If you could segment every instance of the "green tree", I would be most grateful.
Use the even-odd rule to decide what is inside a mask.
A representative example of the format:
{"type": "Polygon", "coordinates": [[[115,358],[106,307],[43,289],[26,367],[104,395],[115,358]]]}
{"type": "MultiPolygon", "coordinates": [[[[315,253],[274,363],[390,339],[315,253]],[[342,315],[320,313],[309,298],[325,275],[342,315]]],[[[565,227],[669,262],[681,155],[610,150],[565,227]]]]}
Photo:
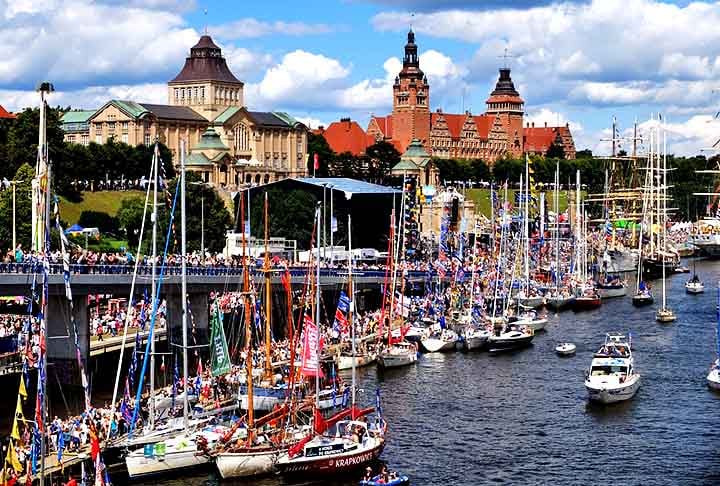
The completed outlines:
{"type": "Polygon", "coordinates": [[[327,177],[329,173],[329,167],[335,157],[335,153],[330,147],[323,135],[308,132],[307,138],[308,148],[308,158],[307,165],[309,174],[314,174],[318,177],[327,177]],[[316,153],[318,155],[319,169],[314,172],[314,157],[316,153]]]}
{"type": "Polygon", "coordinates": [[[366,154],[369,166],[368,170],[367,181],[380,184],[386,183],[389,177],[390,171],[394,166],[400,162],[401,155],[397,150],[393,144],[385,141],[380,141],[370,146],[366,150],[366,154]]]}
{"type": "MultiPolygon", "coordinates": [[[[297,240],[299,248],[308,248],[312,232],[314,213],[317,201],[314,195],[303,190],[297,189],[286,191],[275,187],[267,191],[270,217],[269,222],[269,232],[271,236],[282,237],[293,240],[297,240]]],[[[260,237],[264,237],[264,193],[258,193],[251,199],[251,234],[260,237]]],[[[340,222],[343,218],[338,218],[340,222]]]]}
{"type": "Polygon", "coordinates": [[[554,141],[550,146],[545,154],[547,158],[565,159],[565,153],[563,145],[554,141]]]}
{"type": "MultiPolygon", "coordinates": [[[[144,199],[137,197],[123,200],[117,214],[117,218],[120,229],[125,232],[125,237],[130,247],[131,251],[135,251],[137,247],[140,236],[140,231],[145,210],[144,199]]],[[[146,221],[146,226],[145,230],[147,231],[149,226],[149,216],[146,221]]],[[[147,251],[146,247],[143,251],[147,251]]]]}
{"type": "MultiPolygon", "coordinates": [[[[34,169],[28,164],[22,164],[15,174],[12,180],[21,181],[16,184],[16,206],[15,217],[16,223],[17,241],[26,250],[30,248],[31,244],[32,197],[31,190],[31,182],[34,175],[34,169]]],[[[0,241],[5,249],[12,247],[12,223],[13,219],[12,188],[0,192],[0,241]]]]}
{"type": "MultiPolygon", "coordinates": [[[[39,108],[27,108],[23,111],[18,113],[8,132],[8,140],[5,147],[9,164],[2,175],[8,177],[16,171],[22,164],[27,163],[34,167],[37,157],[39,117],[39,108]]],[[[47,138],[49,150],[49,157],[55,164],[64,147],[64,135],[60,124],[61,108],[48,108],[47,113],[47,138]]]]}
{"type": "Polygon", "coordinates": [[[525,169],[523,160],[508,158],[502,158],[497,160],[493,166],[492,171],[493,179],[498,183],[503,183],[507,181],[511,184],[519,182],[521,174],[524,174],[525,169]]]}

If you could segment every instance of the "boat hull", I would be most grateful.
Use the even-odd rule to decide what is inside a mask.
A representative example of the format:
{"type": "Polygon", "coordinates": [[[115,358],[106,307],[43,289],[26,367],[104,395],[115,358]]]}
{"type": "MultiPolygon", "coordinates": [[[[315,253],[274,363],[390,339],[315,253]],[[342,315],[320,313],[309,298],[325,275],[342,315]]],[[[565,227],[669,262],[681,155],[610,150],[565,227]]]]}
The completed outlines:
{"type": "Polygon", "coordinates": [[[307,476],[321,476],[339,474],[358,469],[366,464],[375,460],[379,457],[384,447],[384,441],[381,440],[379,444],[372,448],[348,453],[314,458],[306,460],[301,459],[299,460],[279,461],[276,468],[284,475],[289,474],[307,476]]]}
{"type": "Polygon", "coordinates": [[[639,296],[637,295],[632,298],[632,302],[633,306],[638,307],[640,307],[649,305],[653,304],[654,300],[655,299],[651,296],[639,296]]]}
{"type": "Polygon", "coordinates": [[[716,369],[712,369],[707,376],[707,383],[709,388],[713,390],[720,391],[720,370],[716,369]]]}
{"type": "Polygon", "coordinates": [[[280,450],[267,450],[255,452],[242,452],[234,453],[230,452],[218,454],[215,459],[217,469],[223,479],[248,477],[268,474],[274,471],[275,465],[280,454],[280,450]]]}
{"type": "Polygon", "coordinates": [[[586,381],[586,389],[588,393],[588,397],[590,401],[607,404],[628,400],[634,397],[640,385],[640,378],[639,375],[623,384],[623,386],[613,387],[595,386],[586,381]]]}
{"type": "Polygon", "coordinates": [[[417,361],[417,352],[408,352],[406,353],[381,353],[378,357],[378,364],[384,368],[391,368],[409,366],[417,361]]]}
{"type": "Polygon", "coordinates": [[[516,338],[507,338],[492,336],[488,339],[488,347],[490,352],[496,352],[509,351],[517,349],[521,349],[529,346],[532,342],[534,338],[534,335],[525,336],[516,338]]]}
{"type": "Polygon", "coordinates": [[[627,287],[624,285],[619,285],[617,286],[597,286],[597,291],[602,299],[607,299],[621,297],[627,295],[627,287]]]}
{"type": "Polygon", "coordinates": [[[210,458],[200,453],[194,448],[187,449],[189,450],[169,452],[162,456],[147,457],[142,454],[131,454],[126,457],[126,464],[129,477],[133,479],[171,473],[184,470],[206,466],[210,463],[210,458]]]}
{"type": "Polygon", "coordinates": [[[368,366],[376,362],[376,356],[373,354],[366,355],[356,355],[355,357],[351,356],[340,355],[337,360],[337,370],[347,370],[353,368],[353,361],[356,368],[368,366]]]}
{"type": "Polygon", "coordinates": [[[702,293],[704,293],[704,285],[697,285],[689,284],[691,285],[686,284],[685,289],[686,289],[686,293],[694,295],[702,293]]]}
{"type": "Polygon", "coordinates": [[[600,307],[602,303],[600,297],[577,297],[574,302],[573,306],[573,310],[578,311],[592,310],[600,307]]]}
{"type": "Polygon", "coordinates": [[[556,310],[561,310],[570,308],[574,304],[575,298],[573,297],[568,297],[566,298],[548,298],[546,301],[546,306],[551,309],[556,310]]]}

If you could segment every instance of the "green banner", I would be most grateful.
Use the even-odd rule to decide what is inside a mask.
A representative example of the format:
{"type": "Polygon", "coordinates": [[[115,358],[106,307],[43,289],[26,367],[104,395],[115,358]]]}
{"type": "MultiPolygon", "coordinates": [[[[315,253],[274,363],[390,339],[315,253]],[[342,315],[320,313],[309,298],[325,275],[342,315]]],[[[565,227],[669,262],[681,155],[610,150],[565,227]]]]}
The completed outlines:
{"type": "Polygon", "coordinates": [[[211,332],[210,343],[212,347],[211,352],[211,361],[212,375],[216,377],[228,373],[231,368],[229,353],[220,312],[218,306],[214,306],[214,311],[211,320],[211,332]]]}

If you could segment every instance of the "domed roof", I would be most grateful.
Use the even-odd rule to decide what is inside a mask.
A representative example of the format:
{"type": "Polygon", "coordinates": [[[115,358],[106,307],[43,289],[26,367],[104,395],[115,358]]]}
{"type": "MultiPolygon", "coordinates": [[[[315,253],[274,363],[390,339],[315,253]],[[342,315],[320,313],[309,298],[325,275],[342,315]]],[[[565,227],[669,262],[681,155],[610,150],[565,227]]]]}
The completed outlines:
{"type": "Polygon", "coordinates": [[[244,84],[235,77],[228,67],[225,59],[222,55],[221,49],[215,44],[209,35],[203,35],[199,40],[197,44],[190,49],[190,56],[186,58],[185,64],[181,72],[169,83],[181,83],[199,81],[216,81],[233,84],[242,85],[244,84]]]}

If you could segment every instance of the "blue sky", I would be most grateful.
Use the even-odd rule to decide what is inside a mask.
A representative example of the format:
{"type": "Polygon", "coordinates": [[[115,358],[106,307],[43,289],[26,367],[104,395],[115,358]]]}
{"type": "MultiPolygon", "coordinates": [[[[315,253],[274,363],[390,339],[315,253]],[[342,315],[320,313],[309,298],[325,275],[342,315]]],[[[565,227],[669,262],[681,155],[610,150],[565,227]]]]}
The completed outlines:
{"type": "Polygon", "coordinates": [[[629,130],[635,119],[646,129],[652,113],[664,112],[667,118],[671,151],[693,155],[720,137],[720,123],[712,118],[720,103],[720,4],[711,1],[599,0],[555,2],[548,0],[353,0],[244,2],[209,0],[0,0],[0,104],[13,111],[38,103],[32,89],[41,78],[53,81],[57,89],[53,103],[81,108],[96,108],[112,97],[159,103],[167,101],[165,83],[178,72],[188,51],[205,27],[221,47],[234,73],[246,83],[246,104],[253,110],[286,110],[314,127],[348,115],[365,125],[371,113],[386,114],[391,108],[391,83],[399,67],[407,29],[412,22],[420,48],[421,66],[431,81],[431,107],[458,113],[464,107],[481,114],[507,47],[514,80],[526,102],[527,119],[539,123],[570,123],[578,147],[603,152],[612,116],[617,116],[622,130],[629,130]]]}

